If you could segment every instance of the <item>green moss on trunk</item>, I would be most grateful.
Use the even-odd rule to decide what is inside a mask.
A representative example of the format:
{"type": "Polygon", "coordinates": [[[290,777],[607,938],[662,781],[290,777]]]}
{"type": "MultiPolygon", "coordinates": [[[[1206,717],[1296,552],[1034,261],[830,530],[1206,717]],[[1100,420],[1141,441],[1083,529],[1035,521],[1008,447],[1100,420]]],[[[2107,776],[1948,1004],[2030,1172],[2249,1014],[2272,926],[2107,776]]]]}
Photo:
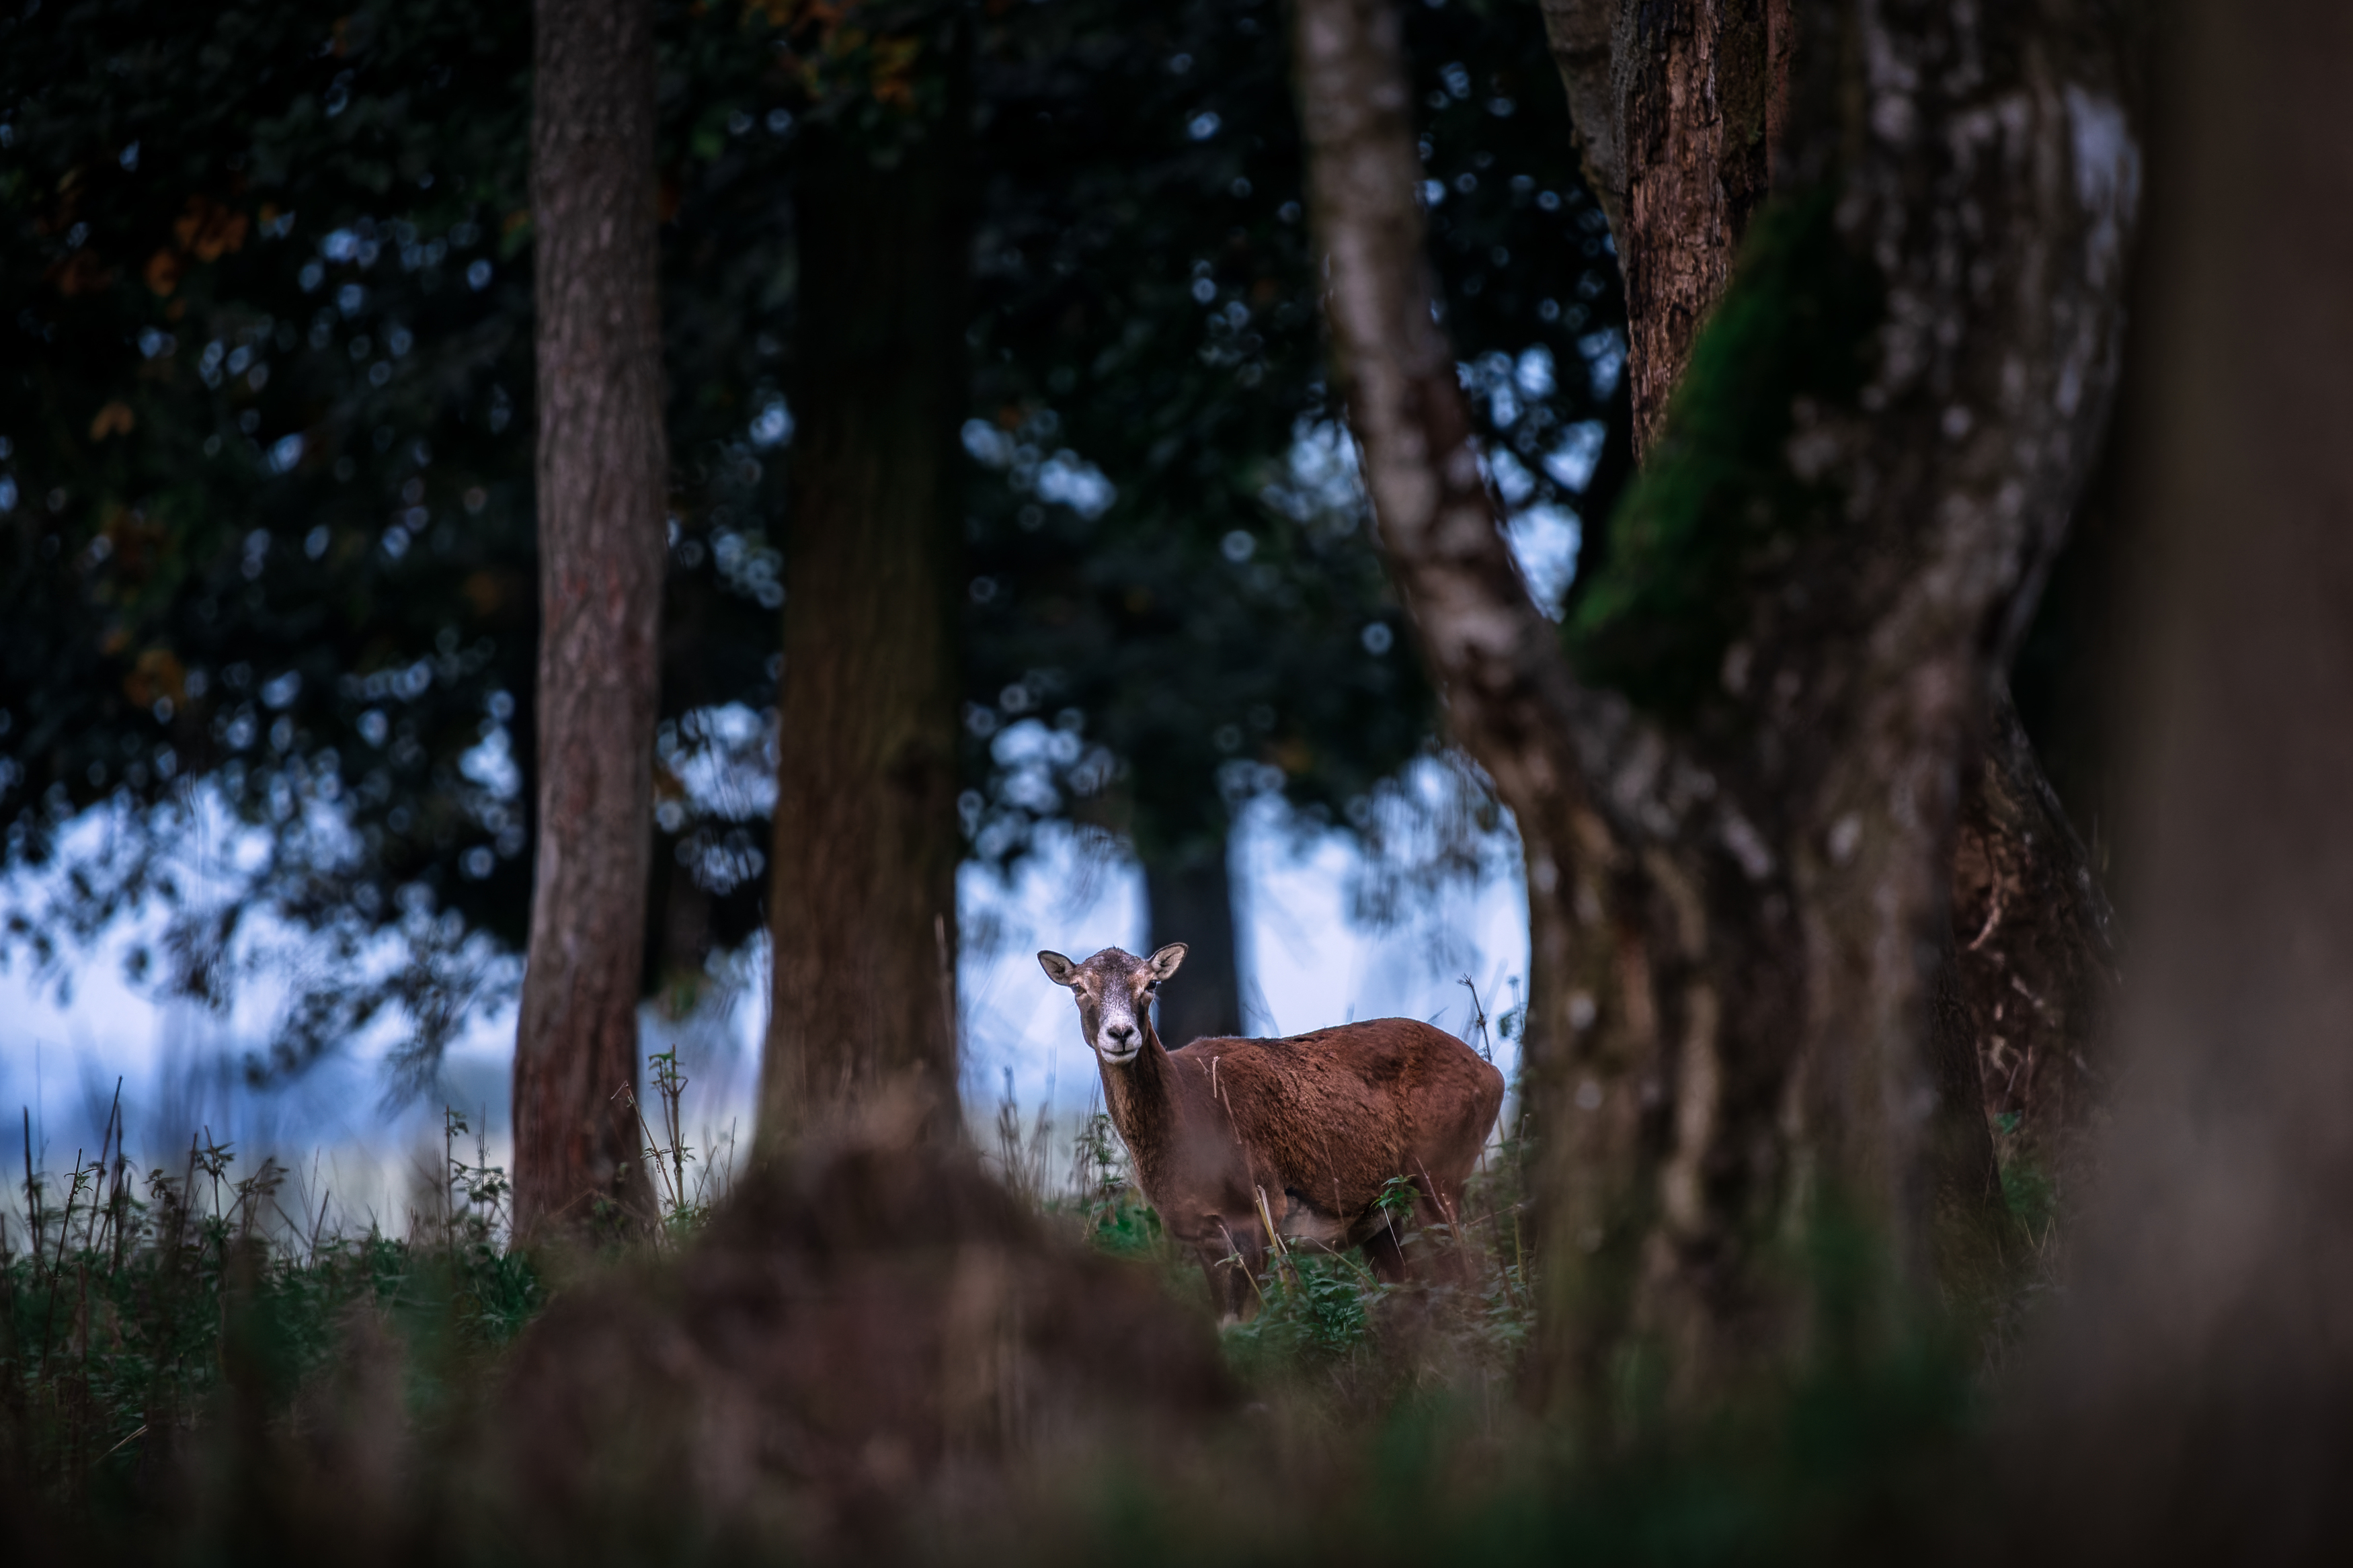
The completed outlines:
{"type": "Polygon", "coordinates": [[[1841,526],[1843,491],[1824,479],[1804,479],[1792,467],[1790,449],[1801,401],[1829,418],[1853,406],[1866,377],[1868,355],[1884,305],[1878,271],[1849,249],[1834,226],[1832,192],[1819,188],[1775,199],[1757,214],[1727,292],[1699,335],[1659,442],[1610,521],[1607,565],[1579,601],[1563,633],[1581,674],[1669,720],[1688,721],[1718,684],[1727,647],[1747,628],[1755,595],[1796,545],[1841,526]]]}

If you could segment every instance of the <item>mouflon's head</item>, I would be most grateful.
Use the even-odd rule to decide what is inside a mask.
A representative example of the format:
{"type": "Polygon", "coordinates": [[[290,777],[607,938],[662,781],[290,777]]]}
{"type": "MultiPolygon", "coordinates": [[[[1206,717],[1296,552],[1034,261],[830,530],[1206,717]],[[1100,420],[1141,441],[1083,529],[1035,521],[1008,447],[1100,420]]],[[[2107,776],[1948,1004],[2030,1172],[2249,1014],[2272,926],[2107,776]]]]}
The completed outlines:
{"type": "Polygon", "coordinates": [[[1107,1065],[1122,1065],[1134,1060],[1142,1050],[1152,999],[1158,984],[1176,973],[1187,949],[1182,942],[1164,946],[1143,959],[1114,947],[1101,951],[1082,963],[1048,950],[1037,954],[1042,969],[1050,979],[1074,992],[1085,1042],[1107,1065]]]}

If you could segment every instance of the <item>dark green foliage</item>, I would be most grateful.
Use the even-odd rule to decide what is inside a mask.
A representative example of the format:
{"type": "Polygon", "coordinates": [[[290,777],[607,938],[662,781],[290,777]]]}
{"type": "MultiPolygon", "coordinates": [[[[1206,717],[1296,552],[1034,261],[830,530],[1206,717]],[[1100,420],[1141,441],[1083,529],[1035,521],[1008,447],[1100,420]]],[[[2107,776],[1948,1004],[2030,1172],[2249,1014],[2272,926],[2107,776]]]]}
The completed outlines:
{"type": "MultiPolygon", "coordinates": [[[[11,938],[44,954],[145,899],[181,915],[150,965],[165,984],[217,995],[243,914],[259,900],[339,937],[338,962],[383,925],[406,921],[421,984],[447,993],[456,937],[470,930],[519,946],[529,897],[530,715],[535,642],[526,13],[443,5],[164,6],[121,1],[27,13],[1,22],[1,264],[18,309],[0,386],[0,472],[15,504],[0,514],[0,604],[12,626],[0,678],[0,801],[10,865],[42,862],[69,816],[100,800],[124,806],[108,859],[11,938]],[[269,839],[273,857],[221,903],[205,903],[168,858],[186,818],[148,811],[198,778],[269,839]]],[[[736,105],[783,96],[784,68],[760,40],[672,9],[664,19],[668,292],[695,304],[668,312],[681,520],[666,651],[667,712],[769,699],[778,587],[757,445],[784,337],[786,223],[776,176],[787,141],[736,105]]],[[[757,857],[735,819],[665,812],[666,845],[705,885],[709,940],[737,941],[754,925],[757,857]]],[[[278,1059],[295,1063],[403,995],[337,985],[289,1013],[278,1059]]],[[[704,738],[670,732],[664,763],[681,763],[704,738]]]]}
{"type": "MultiPolygon", "coordinates": [[[[984,859],[1018,852],[1032,821],[1069,808],[1129,833],[1149,860],[1222,839],[1233,804],[1269,789],[1323,822],[1350,821],[1377,781],[1412,757],[1432,731],[1430,699],[1370,543],[1330,395],[1291,79],[1288,16],[1265,0],[1196,0],[1140,16],[1130,7],[1062,1],[1008,8],[984,32],[979,64],[987,192],[976,248],[975,416],[966,441],[985,469],[970,498],[966,681],[971,774],[988,783],[965,799],[984,859]],[[1290,461],[1302,436],[1319,437],[1320,470],[1298,475],[1290,461]],[[1117,498],[1065,488],[1073,470],[1098,469],[1117,498]],[[1027,715],[1052,728],[1003,739],[1027,715]]],[[[1459,4],[1409,8],[1409,39],[1427,132],[1432,249],[1502,489],[1514,507],[1570,498],[1543,464],[1572,438],[1598,440],[1622,344],[1617,271],[1578,176],[1568,124],[1533,7],[1459,4]]]]}
{"type": "MultiPolygon", "coordinates": [[[[502,459],[501,431],[529,416],[528,273],[505,216],[521,205],[521,163],[498,152],[522,133],[520,26],[488,30],[460,7],[231,6],[188,9],[114,4],[12,17],[5,50],[11,148],[5,251],[16,343],[0,394],[18,504],[0,523],[9,552],[10,859],[38,858],[64,814],[116,794],[156,799],[176,776],[208,775],[255,820],[285,826],[313,801],[333,804],[351,824],[378,919],[393,916],[392,889],[423,878],[494,929],[520,929],[521,823],[455,769],[489,721],[528,723],[530,585],[528,477],[502,459]],[[458,875],[467,850],[492,850],[487,876],[458,875]]],[[[281,884],[332,868],[335,856],[286,827],[281,884]]]]}
{"type": "MultiPolygon", "coordinates": [[[[535,631],[526,17],[443,4],[109,1],[0,18],[0,268],[16,308],[0,384],[0,468],[15,501],[0,518],[0,598],[13,632],[0,660],[0,806],[10,866],[42,862],[72,816],[103,801],[120,808],[107,855],[8,933],[44,958],[147,900],[177,911],[145,974],[219,999],[251,910],[268,905],[335,938],[328,963],[346,973],[364,942],[397,924],[413,957],[397,987],[322,985],[285,1016],[276,1062],[293,1066],[389,1005],[452,1016],[504,973],[485,959],[519,944],[528,901],[535,631]],[[223,898],[193,888],[167,853],[191,833],[166,804],[202,780],[273,848],[223,898]]],[[[1310,482],[1288,470],[1295,437],[1330,420],[1289,79],[1287,20],[1265,0],[1202,0],[1149,18],[1093,0],[984,9],[976,31],[974,414],[994,461],[974,471],[965,649],[972,829],[986,858],[1017,852],[1036,816],[1075,808],[1158,849],[1223,831],[1230,801],[1272,785],[1324,820],[1339,819],[1427,740],[1432,713],[1347,481],[1345,454],[1310,482]],[[1037,488],[1092,464],[1119,497],[1097,516],[1037,488]],[[1055,726],[992,756],[1004,728],[1032,713],[1055,726]]],[[[699,974],[702,954],[755,928],[764,858],[758,794],[700,804],[681,785],[699,757],[760,773],[775,682],[797,284],[791,198],[804,127],[863,124],[882,94],[936,108],[956,59],[922,42],[939,8],[917,3],[842,17],[782,5],[663,5],[659,14],[664,317],[676,478],[649,980],[699,974]]],[[[1541,461],[1604,413],[1618,293],[1532,9],[1456,3],[1410,18],[1430,144],[1433,245],[1505,491],[1525,505],[1565,495],[1541,461]],[[1554,384],[1515,375],[1528,348],[1550,354],[1554,384]]],[[[415,1079],[429,1077],[438,1035],[418,1017],[415,1079]]]]}
{"type": "Polygon", "coordinates": [[[1089,1246],[1117,1258],[1174,1257],[1172,1249],[1163,1245],[1165,1235],[1156,1212],[1145,1203],[1129,1178],[1124,1152],[1118,1144],[1108,1116],[1099,1111],[1091,1115],[1079,1132],[1075,1149],[1082,1237],[1089,1246]]]}
{"type": "Polygon", "coordinates": [[[1785,562],[1798,544],[1838,528],[1843,498],[1834,488],[1794,472],[1788,449],[1801,405],[1827,421],[1851,411],[1867,372],[1866,354],[1883,311],[1877,270],[1852,253],[1834,227],[1831,192],[1817,190],[1776,198],[1757,215],[1725,296],[1697,337],[1657,446],[1611,520],[1609,565],[1587,588],[1566,634],[1581,672],[1666,716],[1688,720],[1717,684],[1726,648],[1748,628],[1740,618],[1765,576],[1785,562]]]}
{"type": "Polygon", "coordinates": [[[1299,1253],[1261,1281],[1261,1309],[1255,1317],[1226,1332],[1229,1358],[1246,1377],[1263,1377],[1276,1371],[1309,1370],[1365,1346],[1369,1308],[1380,1298],[1381,1287],[1367,1279],[1355,1260],[1335,1255],[1299,1253]]]}
{"type": "Polygon", "coordinates": [[[1383,656],[1366,651],[1364,626],[1396,616],[1350,500],[1271,505],[1296,426],[1322,409],[1322,346],[1303,220],[1283,17],[1273,5],[1201,0],[1141,18],[1119,6],[1018,7],[984,36],[980,63],[987,191],[976,247],[973,450],[985,469],[970,502],[967,716],[975,771],[994,787],[967,800],[986,858],[1019,847],[1029,821],[1060,806],[1022,778],[1023,752],[996,735],[1029,712],[1060,720],[1045,760],[1060,795],[1101,797],[1122,772],[1110,824],[1133,834],[1148,859],[1224,837],[1229,794],[1249,795],[1278,777],[1299,802],[1335,805],[1409,755],[1427,730],[1427,698],[1400,644],[1383,656]],[[1054,504],[1056,456],[1101,469],[1117,500],[1054,504]]]}

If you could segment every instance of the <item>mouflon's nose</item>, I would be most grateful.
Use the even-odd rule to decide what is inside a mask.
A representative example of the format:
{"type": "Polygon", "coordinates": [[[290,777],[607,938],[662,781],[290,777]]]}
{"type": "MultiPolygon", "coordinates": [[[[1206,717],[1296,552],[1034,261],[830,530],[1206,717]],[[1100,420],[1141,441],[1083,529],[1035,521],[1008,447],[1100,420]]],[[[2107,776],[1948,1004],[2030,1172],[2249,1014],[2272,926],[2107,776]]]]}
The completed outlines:
{"type": "Polygon", "coordinates": [[[1105,1031],[1106,1037],[1115,1044],[1124,1045],[1136,1038],[1137,1031],[1134,1026],[1127,1024],[1110,1026],[1105,1031]]]}

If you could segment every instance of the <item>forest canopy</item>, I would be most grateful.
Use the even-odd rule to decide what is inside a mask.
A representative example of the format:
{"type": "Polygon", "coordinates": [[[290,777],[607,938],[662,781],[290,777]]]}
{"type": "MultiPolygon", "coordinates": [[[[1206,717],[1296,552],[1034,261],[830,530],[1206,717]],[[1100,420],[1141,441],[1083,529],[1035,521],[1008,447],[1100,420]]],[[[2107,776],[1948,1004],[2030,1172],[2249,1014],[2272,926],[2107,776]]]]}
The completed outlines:
{"type": "MultiPolygon", "coordinates": [[[[6,395],[10,624],[5,760],[10,864],[44,865],[78,814],[104,805],[122,830],[41,918],[19,917],[9,940],[38,950],[158,898],[178,916],[152,973],[167,987],[225,986],[244,910],[262,903],[353,944],[404,921],[421,982],[458,983],[524,937],[536,776],[532,228],[525,196],[528,26],[439,5],[112,6],[27,17],[8,49],[10,279],[24,348],[6,395]],[[198,894],[162,861],[193,783],[270,843],[234,891],[198,894]]],[[[649,991],[755,931],[767,854],[762,750],[773,747],[797,406],[797,184],[836,138],[887,161],[898,95],[968,94],[974,133],[956,139],[967,302],[959,416],[959,818],[965,851],[995,863],[1020,855],[1035,821],[1070,816],[1121,834],[1187,924],[1231,931],[1224,840],[1235,807],[1264,791],[1343,830],[1373,824],[1372,796],[1432,740],[1430,700],[1368,542],[1328,389],[1282,18],[1265,5],[1191,4],[1134,27],[1082,3],[1009,6],[978,23],[948,83],[921,49],[841,56],[835,23],[786,6],[656,8],[665,423],[671,464],[649,991]]],[[[1606,509],[1624,331],[1605,222],[1583,185],[1535,16],[1518,7],[1434,6],[1414,19],[1439,259],[1501,489],[1542,539],[1557,597],[1582,510],[1606,509]]],[[[278,1058],[290,1067],[360,1025],[369,997],[291,1012],[278,1058]]],[[[930,13],[901,8],[912,41],[930,13]]]]}

